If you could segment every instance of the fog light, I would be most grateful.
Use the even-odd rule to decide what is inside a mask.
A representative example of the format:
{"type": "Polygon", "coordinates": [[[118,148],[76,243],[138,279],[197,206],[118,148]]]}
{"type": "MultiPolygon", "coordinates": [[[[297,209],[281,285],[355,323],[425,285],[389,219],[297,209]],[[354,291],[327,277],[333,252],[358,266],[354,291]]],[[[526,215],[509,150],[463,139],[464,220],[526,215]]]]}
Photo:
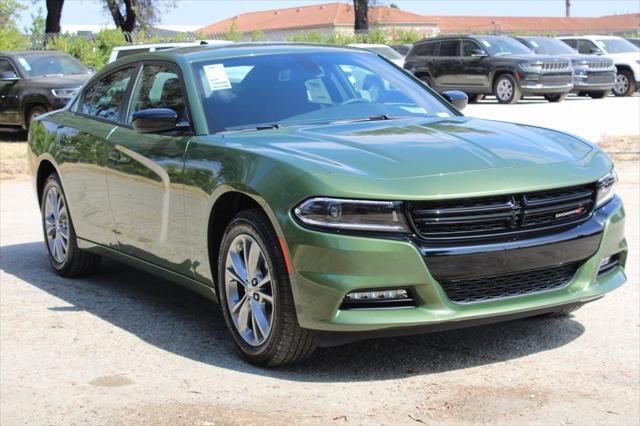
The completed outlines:
{"type": "Polygon", "coordinates": [[[348,293],[345,297],[341,305],[340,309],[366,308],[379,308],[416,306],[414,297],[409,289],[380,289],[382,290],[362,291],[356,291],[348,293]]]}
{"type": "Polygon", "coordinates": [[[605,274],[615,268],[619,264],[620,258],[620,254],[618,253],[611,256],[604,257],[600,263],[598,274],[599,275],[605,274]]]}

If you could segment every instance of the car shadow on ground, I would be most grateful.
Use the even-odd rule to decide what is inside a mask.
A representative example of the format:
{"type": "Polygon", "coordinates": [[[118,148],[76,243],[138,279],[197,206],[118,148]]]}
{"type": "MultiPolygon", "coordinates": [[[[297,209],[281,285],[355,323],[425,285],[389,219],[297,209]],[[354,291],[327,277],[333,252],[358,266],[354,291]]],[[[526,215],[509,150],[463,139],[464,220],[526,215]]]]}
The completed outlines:
{"type": "Polygon", "coordinates": [[[24,131],[8,131],[0,129],[0,142],[25,142],[27,139],[27,133],[24,131]]]}
{"type": "MultiPolygon", "coordinates": [[[[196,361],[243,372],[288,380],[322,382],[343,382],[383,380],[462,369],[509,360],[557,348],[570,343],[584,333],[584,326],[569,318],[538,318],[521,320],[473,328],[407,337],[364,341],[338,347],[319,349],[311,359],[296,365],[275,369],[257,368],[241,360],[226,332],[221,312],[217,305],[185,289],[151,275],[106,259],[96,274],[82,279],[64,279],[54,275],[49,266],[42,242],[34,242],[0,247],[0,269],[62,300],[72,306],[47,306],[48,310],[64,315],[70,311],[85,311],[126,331],[161,349],[196,361]]],[[[2,287],[9,285],[6,279],[2,287]]]]}

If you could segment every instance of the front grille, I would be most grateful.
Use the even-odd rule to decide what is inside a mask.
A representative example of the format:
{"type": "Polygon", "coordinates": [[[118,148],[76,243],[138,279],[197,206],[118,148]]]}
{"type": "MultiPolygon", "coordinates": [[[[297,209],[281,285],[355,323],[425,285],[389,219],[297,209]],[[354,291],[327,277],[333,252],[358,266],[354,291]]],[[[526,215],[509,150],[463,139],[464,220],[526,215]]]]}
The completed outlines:
{"type": "Polygon", "coordinates": [[[581,263],[572,263],[554,267],[499,275],[451,280],[441,282],[442,287],[449,299],[456,303],[474,303],[510,297],[520,296],[547,291],[560,289],[568,284],[574,277],[581,263]]]}
{"type": "Polygon", "coordinates": [[[542,84],[553,86],[562,86],[571,84],[573,82],[573,78],[571,74],[565,74],[561,75],[543,75],[540,80],[542,84]]]}
{"type": "Polygon", "coordinates": [[[566,71],[570,70],[570,63],[568,62],[556,61],[552,62],[544,62],[542,65],[542,70],[545,71],[566,71]]]}
{"type": "Polygon", "coordinates": [[[417,234],[424,239],[444,242],[484,239],[498,239],[520,233],[551,231],[558,227],[574,225],[588,218],[592,212],[596,195],[595,184],[577,186],[518,194],[449,200],[412,202],[408,204],[409,215],[417,234]]]}
{"type": "Polygon", "coordinates": [[[615,75],[612,73],[604,73],[602,74],[589,74],[587,79],[585,80],[589,84],[613,84],[615,79],[615,75]]]}
{"type": "Polygon", "coordinates": [[[595,71],[599,70],[603,70],[612,68],[613,61],[605,59],[602,59],[598,60],[592,60],[588,62],[589,69],[595,71]]]}

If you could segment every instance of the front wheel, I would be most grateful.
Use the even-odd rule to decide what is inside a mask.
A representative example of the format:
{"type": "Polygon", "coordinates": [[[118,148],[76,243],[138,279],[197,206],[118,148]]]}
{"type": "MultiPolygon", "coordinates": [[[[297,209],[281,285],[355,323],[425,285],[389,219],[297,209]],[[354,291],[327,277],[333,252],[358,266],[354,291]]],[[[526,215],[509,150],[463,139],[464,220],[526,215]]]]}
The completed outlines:
{"type": "Polygon", "coordinates": [[[606,97],[607,93],[607,91],[600,91],[596,92],[590,92],[588,95],[593,99],[602,99],[606,97]]]}
{"type": "Polygon", "coordinates": [[[499,103],[504,104],[512,104],[516,103],[521,99],[522,95],[514,77],[509,74],[503,74],[498,77],[494,83],[494,94],[499,103]]]}
{"type": "Polygon", "coordinates": [[[42,192],[41,203],[42,222],[45,242],[50,264],[58,275],[66,277],[73,277],[85,275],[95,270],[99,265],[101,257],[79,249],[77,245],[77,241],[75,232],[64,193],[57,174],[53,173],[47,178],[42,192]]]}
{"type": "Polygon", "coordinates": [[[239,212],[224,232],[218,262],[218,294],[225,321],[237,347],[250,362],[260,365],[273,366],[291,363],[305,359],[312,354],[316,347],[312,333],[300,327],[298,323],[286,264],[279,240],[268,219],[262,211],[256,209],[239,212]]]}
{"type": "Polygon", "coordinates": [[[549,102],[555,103],[557,102],[561,102],[566,99],[567,95],[566,93],[561,93],[563,94],[550,94],[544,95],[545,99],[549,102]]]}
{"type": "Polygon", "coordinates": [[[620,70],[616,76],[614,88],[612,90],[613,94],[620,97],[627,96],[631,96],[636,90],[634,78],[632,73],[628,70],[620,70]]]}

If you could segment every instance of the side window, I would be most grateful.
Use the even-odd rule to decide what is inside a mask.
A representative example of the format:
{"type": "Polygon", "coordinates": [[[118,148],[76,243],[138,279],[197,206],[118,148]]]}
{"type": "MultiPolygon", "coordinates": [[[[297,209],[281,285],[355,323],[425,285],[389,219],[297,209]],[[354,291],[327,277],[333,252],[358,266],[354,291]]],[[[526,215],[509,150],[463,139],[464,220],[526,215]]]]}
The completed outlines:
{"type": "Polygon", "coordinates": [[[99,81],[95,81],[85,90],[82,96],[82,100],[80,106],[79,112],[86,114],[90,114],[93,100],[95,94],[99,85],[99,81]]]}
{"type": "Polygon", "coordinates": [[[584,40],[580,39],[579,41],[578,39],[578,49],[579,53],[584,54],[591,54],[593,50],[591,49],[596,49],[598,48],[594,43],[589,40],[584,40]]]}
{"type": "Polygon", "coordinates": [[[577,49],[577,40],[573,39],[563,39],[562,41],[567,44],[571,47],[575,49],[577,49]]]}
{"type": "Polygon", "coordinates": [[[11,63],[6,59],[0,59],[0,73],[3,72],[13,72],[17,74],[15,71],[15,70],[11,63]]]}
{"type": "Polygon", "coordinates": [[[417,56],[433,56],[435,55],[436,47],[437,43],[433,42],[428,42],[430,43],[424,43],[419,45],[415,47],[415,51],[414,55],[417,56]]]}
{"type": "Polygon", "coordinates": [[[469,40],[463,40],[462,43],[462,56],[466,57],[470,57],[475,53],[485,52],[484,51],[478,44],[473,41],[469,40]]]}
{"type": "Polygon", "coordinates": [[[113,121],[118,121],[124,97],[130,80],[133,73],[134,68],[132,67],[117,71],[101,79],[94,93],[89,114],[98,117],[113,121]]]}
{"type": "Polygon", "coordinates": [[[185,99],[182,89],[179,76],[175,70],[165,65],[145,65],[136,84],[132,97],[129,112],[126,122],[131,124],[134,113],[141,110],[155,108],[168,108],[174,110],[178,115],[178,122],[188,121],[185,99]]]}
{"type": "Polygon", "coordinates": [[[440,47],[439,55],[437,56],[444,57],[449,57],[458,56],[458,40],[447,40],[441,42],[440,47]]]}

